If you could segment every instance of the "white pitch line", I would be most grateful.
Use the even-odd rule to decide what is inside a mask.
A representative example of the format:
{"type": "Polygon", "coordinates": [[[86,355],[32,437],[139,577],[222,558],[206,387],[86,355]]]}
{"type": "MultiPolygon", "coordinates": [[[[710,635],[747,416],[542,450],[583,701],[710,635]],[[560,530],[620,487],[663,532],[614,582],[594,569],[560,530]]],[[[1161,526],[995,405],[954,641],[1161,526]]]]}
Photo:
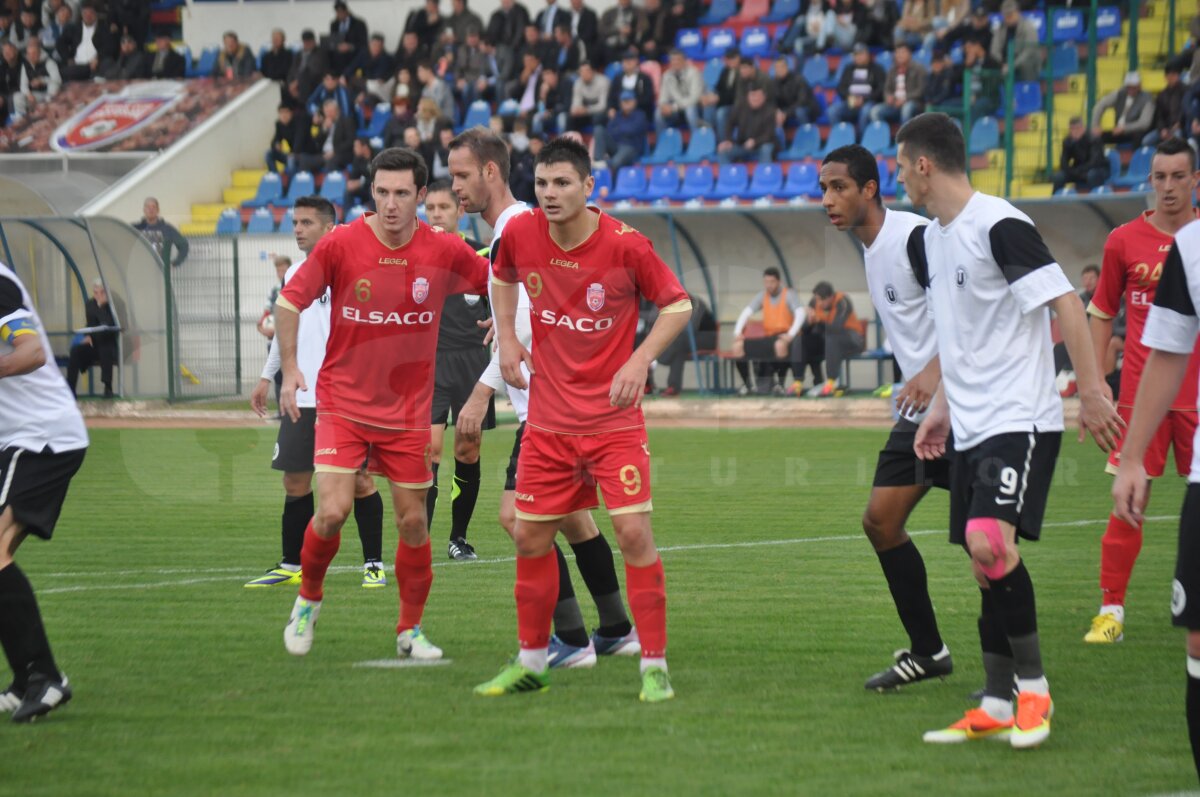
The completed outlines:
{"type": "MultiPolygon", "coordinates": [[[[727,543],[715,543],[658,547],[660,552],[677,552],[790,545],[830,542],[856,542],[864,539],[862,534],[855,534],[727,543]]],[[[215,577],[203,577],[133,584],[105,584],[56,587],[37,590],[38,595],[44,595],[109,590],[136,590],[230,581],[228,576],[215,577]]],[[[151,575],[221,573],[238,572],[245,576],[247,571],[228,568],[221,569],[125,571],[117,571],[74,574],[78,576],[100,576],[120,574],[140,574],[151,575]]],[[[515,562],[515,556],[474,560],[470,562],[435,562],[432,567],[473,566],[515,562]]],[[[1096,520],[1083,520],[1058,522],[1042,524],[1046,528],[1083,527],[1105,524],[1108,518],[1096,520]]],[[[929,529],[908,532],[911,537],[946,533],[946,529],[929,529]]],[[[329,572],[335,573],[360,571],[361,565],[329,567],[329,572]]],[[[1145,522],[1154,522],[1179,520],[1177,515],[1147,516],[1145,522]]],[[[47,574],[47,577],[64,577],[69,574],[47,574]]],[[[619,557],[619,551],[613,551],[619,557]]]]}

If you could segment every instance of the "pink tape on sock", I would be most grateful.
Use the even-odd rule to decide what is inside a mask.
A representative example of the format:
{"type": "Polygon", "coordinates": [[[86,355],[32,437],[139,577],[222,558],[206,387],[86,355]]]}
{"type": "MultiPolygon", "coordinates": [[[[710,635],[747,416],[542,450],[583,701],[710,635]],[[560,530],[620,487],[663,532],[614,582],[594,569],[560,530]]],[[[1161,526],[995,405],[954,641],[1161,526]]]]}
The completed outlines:
{"type": "Polygon", "coordinates": [[[991,566],[987,567],[980,565],[982,571],[987,578],[994,581],[1000,579],[1005,575],[1007,547],[999,521],[994,518],[973,518],[968,520],[965,533],[968,538],[973,533],[979,533],[985,536],[995,560],[991,566]]]}

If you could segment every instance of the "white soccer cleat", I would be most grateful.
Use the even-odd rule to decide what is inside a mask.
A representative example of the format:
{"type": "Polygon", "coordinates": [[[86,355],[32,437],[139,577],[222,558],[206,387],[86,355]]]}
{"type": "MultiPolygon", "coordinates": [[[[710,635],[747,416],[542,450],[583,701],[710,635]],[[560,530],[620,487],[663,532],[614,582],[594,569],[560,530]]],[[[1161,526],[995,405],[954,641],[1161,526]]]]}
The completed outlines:
{"type": "Polygon", "coordinates": [[[444,651],[434,645],[423,632],[419,625],[400,633],[397,637],[397,655],[401,658],[410,658],[425,661],[441,660],[444,651]]]}
{"type": "Polygon", "coordinates": [[[284,640],[286,649],[290,654],[298,656],[306,655],[312,648],[314,629],[321,606],[322,601],[310,601],[298,596],[284,631],[284,640]]]}

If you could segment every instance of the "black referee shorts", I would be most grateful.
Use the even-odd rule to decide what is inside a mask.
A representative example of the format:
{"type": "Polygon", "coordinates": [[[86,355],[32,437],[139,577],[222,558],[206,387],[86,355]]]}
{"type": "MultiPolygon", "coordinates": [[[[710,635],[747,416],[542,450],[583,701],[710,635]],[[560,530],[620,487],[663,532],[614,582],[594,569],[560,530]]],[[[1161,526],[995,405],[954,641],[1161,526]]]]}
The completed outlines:
{"type": "Polygon", "coordinates": [[[510,460],[506,472],[506,477],[504,487],[504,491],[514,491],[516,487],[516,477],[523,436],[526,425],[525,421],[521,423],[516,431],[514,442],[510,456],[510,460]]]}
{"type": "MultiPolygon", "coordinates": [[[[484,346],[465,350],[438,352],[435,369],[435,379],[432,406],[431,426],[443,425],[456,419],[473,391],[480,376],[489,365],[489,356],[484,346]]],[[[481,428],[486,430],[495,428],[495,405],[493,396],[490,400],[481,428]]]]}
{"type": "Polygon", "coordinates": [[[300,407],[300,418],[294,423],[286,414],[281,418],[271,468],[287,473],[299,473],[314,471],[315,426],[316,408],[300,407]]]}
{"type": "Polygon", "coordinates": [[[918,424],[902,418],[892,428],[884,448],[880,451],[875,472],[873,487],[894,487],[923,486],[950,489],[950,462],[952,441],[948,441],[947,456],[931,461],[921,460],[913,450],[918,424]]]}
{"type": "Polygon", "coordinates": [[[14,519],[28,532],[47,540],[51,538],[67,494],[70,482],[81,466],[86,453],[86,448],[56,453],[48,447],[39,452],[13,447],[0,450],[0,512],[7,508],[12,509],[14,519]]]}

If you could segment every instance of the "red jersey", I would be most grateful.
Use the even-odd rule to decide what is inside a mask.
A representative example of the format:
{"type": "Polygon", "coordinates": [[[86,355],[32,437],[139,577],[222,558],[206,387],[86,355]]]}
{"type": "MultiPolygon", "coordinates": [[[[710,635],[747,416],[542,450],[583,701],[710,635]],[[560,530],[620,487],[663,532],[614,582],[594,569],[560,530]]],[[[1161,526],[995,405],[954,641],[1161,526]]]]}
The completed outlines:
{"type": "MultiPolygon", "coordinates": [[[[1100,278],[1088,312],[1102,319],[1115,319],[1124,297],[1127,329],[1124,350],[1119,404],[1132,407],[1149,351],[1142,343],[1142,334],[1150,307],[1153,303],[1165,260],[1174,239],[1149,222],[1154,210],[1148,210],[1133,220],[1115,229],[1106,240],[1100,278]]],[[[1196,410],[1197,383],[1200,376],[1200,360],[1194,350],[1183,384],[1172,405],[1173,410],[1196,410]]]]}
{"type": "Polygon", "coordinates": [[[486,293],[489,264],[457,235],[446,234],[419,221],[409,242],[395,249],[382,243],[368,223],[369,213],[350,224],[339,226],[323,237],[279,295],[279,304],[300,311],[331,289],[331,325],[325,356],[317,381],[317,411],[384,428],[414,430],[427,429],[430,424],[436,350],[440,318],[447,295],[486,293]]]}
{"type": "Polygon", "coordinates": [[[539,209],[513,216],[506,227],[493,266],[494,279],[504,284],[524,283],[530,298],[535,374],[531,377],[528,423],[545,430],[565,434],[592,434],[645,425],[641,407],[610,407],[610,390],[613,377],[632,355],[641,296],[654,303],[665,313],[689,309],[691,302],[675,275],[655,253],[650,241],[631,227],[599,211],[588,208],[599,216],[599,227],[581,244],[566,252],[551,239],[548,221],[539,209]]]}

